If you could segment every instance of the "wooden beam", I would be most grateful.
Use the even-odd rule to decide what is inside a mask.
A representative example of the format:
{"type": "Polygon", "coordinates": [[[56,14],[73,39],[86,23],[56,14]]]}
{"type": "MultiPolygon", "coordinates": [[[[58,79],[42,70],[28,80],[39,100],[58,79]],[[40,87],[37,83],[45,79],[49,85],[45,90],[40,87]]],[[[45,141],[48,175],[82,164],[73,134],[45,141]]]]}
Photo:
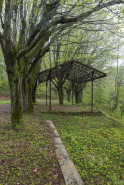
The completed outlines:
{"type": "Polygon", "coordinates": [[[73,81],[72,83],[72,106],[73,104],[73,81]]]}

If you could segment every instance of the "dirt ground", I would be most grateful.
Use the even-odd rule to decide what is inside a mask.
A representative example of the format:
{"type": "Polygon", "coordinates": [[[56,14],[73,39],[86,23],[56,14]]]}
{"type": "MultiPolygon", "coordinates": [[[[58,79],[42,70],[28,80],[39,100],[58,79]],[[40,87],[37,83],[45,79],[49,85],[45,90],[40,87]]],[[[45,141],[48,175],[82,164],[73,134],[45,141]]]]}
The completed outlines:
{"type": "Polygon", "coordinates": [[[10,100],[10,95],[4,95],[0,94],[0,101],[3,101],[10,100]]]}
{"type": "MultiPolygon", "coordinates": [[[[86,112],[91,110],[84,107],[82,108],[81,106],[77,105],[59,105],[57,102],[53,101],[52,100],[51,107],[51,111],[60,112],[58,111],[62,112],[60,111],[67,112],[84,112],[82,111],[86,112]]],[[[49,103],[46,107],[46,102],[44,101],[40,101],[37,103],[41,103],[38,105],[34,105],[34,109],[35,107],[39,107],[39,111],[42,112],[48,112],[49,110],[49,103]]],[[[5,113],[9,113],[11,112],[11,108],[10,104],[3,104],[5,105],[0,105],[0,114],[5,113]]],[[[6,97],[6,101],[7,99],[8,98],[10,97],[7,97],[2,96],[2,100],[4,101],[6,97]]]]}
{"type": "Polygon", "coordinates": [[[0,115],[4,114],[5,113],[10,114],[11,110],[11,105],[9,104],[3,104],[5,105],[0,105],[0,115]]]}
{"type": "MultiPolygon", "coordinates": [[[[50,168],[52,170],[50,171],[51,173],[50,177],[46,180],[47,179],[43,179],[41,183],[42,184],[48,184],[49,180],[51,183],[49,184],[54,185],[58,185],[62,184],[65,185],[65,183],[62,173],[60,166],[58,162],[58,160],[53,146],[52,145],[53,149],[50,149],[50,154],[54,156],[54,160],[56,160],[55,166],[50,168]],[[54,173],[56,174],[55,178],[53,178],[54,173]],[[53,167],[54,169],[52,173],[52,171],[53,167]],[[47,183],[46,182],[47,180],[47,183]]],[[[5,129],[10,127],[7,125],[10,125],[11,113],[11,108],[10,104],[3,104],[5,105],[0,105],[0,123],[4,123],[5,125],[5,129]]],[[[47,135],[47,140],[52,139],[54,139],[53,134],[50,128],[48,128],[48,133],[44,133],[47,135]]],[[[42,124],[42,126],[44,126],[44,122],[42,121],[41,120],[40,125],[42,124]]],[[[34,117],[36,116],[38,115],[34,115],[34,117]]],[[[0,127],[1,129],[1,124],[0,127]]],[[[11,158],[11,155],[10,156],[11,158]]],[[[41,170],[42,172],[42,169],[41,170]]]]}
{"type": "MultiPolygon", "coordinates": [[[[85,107],[82,108],[81,106],[77,105],[60,105],[57,103],[53,101],[51,104],[51,111],[56,111],[57,112],[61,111],[66,112],[77,112],[90,111],[90,109],[86,109],[85,107]]],[[[40,101],[37,103],[40,103],[40,111],[43,112],[48,112],[49,110],[49,103],[46,107],[46,102],[44,101],[40,101]]]]}

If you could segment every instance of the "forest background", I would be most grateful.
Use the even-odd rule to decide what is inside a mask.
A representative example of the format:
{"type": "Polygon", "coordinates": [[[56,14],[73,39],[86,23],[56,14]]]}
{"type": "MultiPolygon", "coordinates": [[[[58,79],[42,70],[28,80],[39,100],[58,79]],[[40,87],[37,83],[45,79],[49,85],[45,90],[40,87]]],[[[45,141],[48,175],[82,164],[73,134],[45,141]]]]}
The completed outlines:
{"type": "MultiPolygon", "coordinates": [[[[54,1],[30,1],[20,0],[19,2],[6,0],[7,1],[1,1],[2,4],[1,9],[1,28],[0,39],[2,49],[0,53],[0,93],[10,93],[11,97],[11,123],[13,128],[15,128],[23,123],[22,116],[22,104],[24,113],[29,113],[33,112],[33,100],[35,103],[35,93],[38,98],[45,98],[45,84],[39,84],[37,79],[35,80],[39,71],[43,71],[50,68],[71,60],[77,60],[89,66],[107,73],[109,75],[104,79],[96,80],[94,83],[94,106],[99,107],[104,107],[111,112],[116,111],[120,111],[121,117],[124,109],[123,90],[123,65],[119,65],[119,59],[123,60],[123,41],[124,36],[123,29],[123,16],[124,12],[122,0],[104,1],[95,0],[79,2],[81,1],[62,1],[58,0],[54,1]]],[[[71,83],[62,77],[52,79],[52,98],[55,99],[59,98],[59,104],[63,104],[63,100],[66,99],[70,102],[71,92],[71,83]]],[[[81,103],[84,105],[90,105],[91,101],[91,85],[89,81],[88,83],[78,84],[74,83],[75,104],[81,103]]]]}

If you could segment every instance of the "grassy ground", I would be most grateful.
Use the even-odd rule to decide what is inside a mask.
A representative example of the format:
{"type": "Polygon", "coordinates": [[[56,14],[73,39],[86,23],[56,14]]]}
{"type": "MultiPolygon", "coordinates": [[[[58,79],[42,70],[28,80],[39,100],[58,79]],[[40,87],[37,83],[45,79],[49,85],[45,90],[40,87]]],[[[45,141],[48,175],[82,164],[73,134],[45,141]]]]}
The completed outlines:
{"type": "Polygon", "coordinates": [[[10,115],[2,113],[0,116],[0,185],[55,185],[63,185],[65,184],[57,158],[55,154],[55,151],[53,146],[51,132],[45,121],[43,121],[42,115],[36,112],[35,114],[25,115],[24,114],[25,130],[21,132],[16,132],[10,129],[10,115]]]}
{"type": "Polygon", "coordinates": [[[120,122],[124,127],[124,111],[122,117],[121,114],[120,108],[118,108],[114,111],[112,112],[110,108],[108,108],[108,105],[97,105],[95,106],[94,104],[94,106],[105,114],[107,115],[105,116],[107,116],[114,119],[118,122],[120,122]]]}
{"type": "Polygon", "coordinates": [[[6,100],[8,101],[0,101],[0,105],[2,105],[10,103],[10,100],[6,100]]]}
{"type": "MultiPolygon", "coordinates": [[[[35,114],[29,115],[25,115],[24,119],[26,127],[25,131],[18,133],[10,130],[10,118],[5,115],[1,116],[0,125],[0,162],[0,185],[7,184],[37,184],[57,184],[57,185],[61,184],[59,174],[57,170],[58,168],[58,163],[53,150],[52,141],[50,137],[50,131],[46,124],[45,120],[52,120],[60,135],[67,149],[70,156],[77,168],[80,174],[86,185],[124,185],[124,127],[118,123],[103,116],[99,117],[95,116],[90,117],[86,116],[85,117],[77,116],[68,116],[59,114],[55,114],[41,113],[41,107],[39,103],[38,105],[34,105],[35,109],[35,114]]],[[[54,105],[58,104],[56,101],[54,105]]]]}
{"type": "MultiPolygon", "coordinates": [[[[64,116],[60,114],[55,115],[49,114],[42,114],[44,120],[48,119],[52,120],[60,135],[67,149],[69,154],[77,168],[80,174],[86,185],[92,185],[96,184],[101,185],[124,185],[124,147],[123,149],[124,143],[124,127],[118,123],[107,118],[103,116],[99,117],[92,117],[70,116],[64,116]]],[[[36,107],[40,110],[40,108],[36,107]]]]}
{"type": "Polygon", "coordinates": [[[86,184],[96,184],[103,185],[108,184],[115,185],[113,184],[124,185],[124,147],[123,149],[124,143],[124,129],[117,124],[103,117],[83,117],[76,116],[72,118],[68,116],[68,118],[62,119],[56,122],[56,127],[59,132],[68,151],[71,157],[78,169],[82,178],[83,178],[86,184]]]}

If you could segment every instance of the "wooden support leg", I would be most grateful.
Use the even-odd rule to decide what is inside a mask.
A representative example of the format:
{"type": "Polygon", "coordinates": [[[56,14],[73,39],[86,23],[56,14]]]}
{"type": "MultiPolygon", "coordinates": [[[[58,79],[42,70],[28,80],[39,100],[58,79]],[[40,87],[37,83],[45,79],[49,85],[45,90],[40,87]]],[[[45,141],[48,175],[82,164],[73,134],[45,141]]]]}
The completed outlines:
{"type": "Polygon", "coordinates": [[[47,80],[46,82],[46,107],[47,105],[47,80]]]}
{"type": "Polygon", "coordinates": [[[94,72],[92,72],[92,85],[91,89],[92,87],[91,94],[91,112],[93,112],[93,78],[94,72]]]}
{"type": "Polygon", "coordinates": [[[72,106],[73,104],[73,81],[72,83],[72,106]]]}
{"type": "Polygon", "coordinates": [[[50,104],[49,111],[51,111],[51,76],[50,79],[50,104]]]}

